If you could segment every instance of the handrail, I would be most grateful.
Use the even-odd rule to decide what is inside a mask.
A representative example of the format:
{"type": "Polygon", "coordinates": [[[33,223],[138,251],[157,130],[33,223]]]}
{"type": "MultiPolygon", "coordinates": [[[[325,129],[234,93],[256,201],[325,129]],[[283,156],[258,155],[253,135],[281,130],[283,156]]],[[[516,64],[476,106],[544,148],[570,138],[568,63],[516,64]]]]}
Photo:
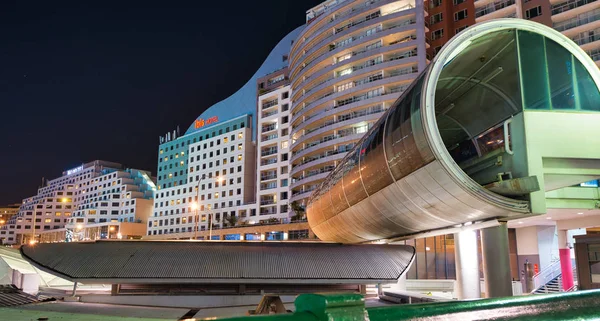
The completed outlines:
{"type": "Polygon", "coordinates": [[[364,320],[381,321],[427,320],[435,321],[442,320],[496,320],[500,318],[526,320],[595,320],[600,318],[600,311],[597,307],[600,302],[600,290],[592,290],[551,295],[496,298],[471,301],[454,301],[413,304],[407,304],[373,307],[366,307],[364,296],[353,293],[301,294],[295,300],[295,312],[276,315],[260,315],[219,320],[226,321],[243,321],[247,320],[260,321],[336,321],[349,320],[360,321],[364,320]]]}
{"type": "Polygon", "coordinates": [[[560,261],[555,261],[546,268],[542,270],[533,276],[534,289],[533,289],[532,293],[534,292],[561,274],[561,268],[560,261]]]}

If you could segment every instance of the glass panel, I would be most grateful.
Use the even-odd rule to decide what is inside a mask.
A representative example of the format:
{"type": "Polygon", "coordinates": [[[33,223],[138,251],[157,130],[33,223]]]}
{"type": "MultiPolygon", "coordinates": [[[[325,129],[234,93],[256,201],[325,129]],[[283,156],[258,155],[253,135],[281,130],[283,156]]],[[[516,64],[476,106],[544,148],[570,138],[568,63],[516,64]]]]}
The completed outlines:
{"type": "Polygon", "coordinates": [[[447,279],[446,270],[447,261],[446,263],[445,235],[440,236],[436,236],[435,243],[435,250],[436,272],[436,279],[447,279]]]}
{"type": "Polygon", "coordinates": [[[521,70],[522,74],[526,109],[569,110],[600,111],[600,93],[589,73],[583,66],[567,49],[550,39],[546,38],[541,35],[525,31],[518,31],[519,46],[521,55],[521,70]]]}
{"type": "Polygon", "coordinates": [[[547,64],[545,52],[544,40],[543,36],[535,33],[518,31],[518,37],[520,56],[521,73],[524,99],[524,105],[526,109],[550,109],[550,93],[549,89],[547,64]]]}
{"type": "Polygon", "coordinates": [[[420,121],[420,99],[424,76],[428,73],[424,72],[419,79],[415,81],[415,85],[395,103],[387,117],[385,127],[385,147],[388,165],[392,174],[396,180],[400,180],[416,170],[430,162],[433,159],[431,155],[425,159],[423,158],[415,140],[415,136],[422,136],[423,131],[420,121]],[[413,117],[417,117],[419,121],[413,121],[411,118],[411,107],[414,114],[413,117]]]}
{"type": "Polygon", "coordinates": [[[394,182],[387,168],[383,147],[383,137],[384,131],[382,127],[378,126],[376,128],[362,144],[361,149],[361,162],[360,160],[361,177],[366,190],[369,195],[373,194],[394,182]]]}
{"type": "Polygon", "coordinates": [[[592,111],[600,112],[600,95],[598,87],[591,77],[588,72],[579,61],[575,61],[575,73],[577,81],[577,89],[576,93],[579,103],[581,110],[592,111]]]}
{"type": "Polygon", "coordinates": [[[345,161],[344,167],[348,166],[350,169],[347,173],[343,178],[343,183],[345,194],[350,205],[353,205],[366,198],[367,194],[363,187],[360,179],[360,175],[358,165],[359,156],[358,154],[358,150],[354,150],[348,157],[345,161]]]}

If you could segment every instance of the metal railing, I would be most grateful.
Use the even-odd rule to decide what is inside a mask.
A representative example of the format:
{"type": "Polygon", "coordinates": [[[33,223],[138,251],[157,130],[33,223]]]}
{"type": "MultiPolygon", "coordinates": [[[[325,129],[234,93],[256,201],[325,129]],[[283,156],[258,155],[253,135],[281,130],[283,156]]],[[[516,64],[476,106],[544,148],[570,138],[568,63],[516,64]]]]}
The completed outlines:
{"type": "Polygon", "coordinates": [[[262,104],[262,109],[266,109],[274,106],[278,104],[278,99],[274,99],[266,102],[262,104]]]}
{"type": "Polygon", "coordinates": [[[271,125],[265,126],[261,128],[261,131],[262,133],[267,132],[273,130],[277,128],[277,124],[273,124],[271,125]]]}
{"type": "Polygon", "coordinates": [[[571,0],[559,4],[553,5],[551,10],[551,14],[553,15],[568,11],[575,8],[591,3],[596,1],[598,0],[571,0]]]}
{"type": "MultiPolygon", "coordinates": [[[[417,23],[415,19],[409,19],[402,22],[383,28],[378,28],[374,31],[369,30],[358,34],[353,36],[347,39],[352,39],[350,43],[357,40],[367,37],[375,35],[380,33],[386,31],[399,27],[413,24],[417,23]]],[[[333,48],[323,48],[322,52],[309,61],[305,62],[298,70],[298,72],[311,67],[312,63],[314,62],[323,56],[328,54],[333,50],[334,50],[340,47],[333,46],[333,48]]],[[[513,1],[515,0],[508,0],[513,1]]]]}
{"type": "Polygon", "coordinates": [[[515,4],[515,0],[506,0],[504,1],[494,2],[484,6],[476,10],[475,15],[476,19],[477,18],[490,13],[497,11],[512,5],[515,4]]]}
{"type": "Polygon", "coordinates": [[[302,294],[295,299],[295,312],[276,315],[260,315],[219,320],[223,321],[294,321],[298,320],[311,321],[340,321],[344,320],[363,321],[369,320],[378,321],[392,321],[425,320],[435,321],[446,320],[496,320],[500,319],[539,320],[596,320],[600,318],[600,311],[597,307],[600,303],[600,290],[571,292],[545,296],[526,296],[497,298],[478,300],[455,301],[381,306],[367,308],[365,299],[361,294],[351,293],[302,294]]]}
{"type": "Polygon", "coordinates": [[[579,35],[573,39],[572,39],[576,44],[581,46],[582,45],[600,40],[600,28],[597,28],[591,31],[594,33],[583,36],[579,35]]]}
{"type": "Polygon", "coordinates": [[[561,274],[561,268],[560,261],[555,261],[546,268],[542,270],[533,276],[533,280],[534,288],[532,292],[534,292],[551,281],[557,277],[561,274]]]}
{"type": "Polygon", "coordinates": [[[553,24],[553,28],[558,31],[562,31],[574,28],[583,25],[600,20],[600,9],[596,9],[588,13],[582,14],[578,16],[568,20],[553,24]]]}

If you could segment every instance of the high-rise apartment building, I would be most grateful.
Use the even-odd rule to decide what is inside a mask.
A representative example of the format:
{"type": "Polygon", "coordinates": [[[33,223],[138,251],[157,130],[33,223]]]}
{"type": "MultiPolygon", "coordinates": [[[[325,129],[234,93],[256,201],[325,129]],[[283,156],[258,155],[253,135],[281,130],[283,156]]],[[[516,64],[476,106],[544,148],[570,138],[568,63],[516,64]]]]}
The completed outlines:
{"type": "Polygon", "coordinates": [[[258,79],[259,94],[257,105],[258,130],[257,149],[257,197],[259,221],[285,222],[289,221],[289,156],[290,92],[287,68],[285,68],[258,79]]]}
{"type": "Polygon", "coordinates": [[[427,29],[425,25],[426,9],[421,1],[397,1],[375,0],[366,1],[335,0],[326,2],[307,11],[307,23],[292,47],[289,58],[292,99],[291,114],[291,201],[303,202],[356,143],[402,93],[427,64],[426,53],[427,44],[425,36],[427,29]]]}
{"type": "Polygon", "coordinates": [[[503,0],[499,1],[473,0],[427,0],[425,5],[429,7],[429,31],[428,36],[431,41],[431,46],[429,50],[429,55],[434,56],[449,39],[459,32],[476,23],[492,19],[503,18],[521,18],[531,20],[552,27],[571,39],[590,55],[597,65],[600,65],[600,2],[593,0],[570,0],[566,1],[546,0],[503,0]]]}
{"type": "Polygon", "coordinates": [[[121,164],[97,160],[66,171],[58,178],[45,182],[35,196],[24,199],[17,214],[11,218],[0,230],[0,237],[5,244],[17,244],[43,240],[64,241],[72,231],[76,240],[92,239],[109,238],[108,233],[101,234],[101,230],[108,230],[113,222],[113,238],[117,238],[119,233],[123,236],[140,236],[144,234],[132,235],[125,231],[121,231],[118,223],[125,222],[135,223],[145,226],[145,219],[151,214],[155,187],[148,172],[134,169],[124,169],[121,164]],[[92,224],[98,233],[92,236],[86,233],[92,224]]]}

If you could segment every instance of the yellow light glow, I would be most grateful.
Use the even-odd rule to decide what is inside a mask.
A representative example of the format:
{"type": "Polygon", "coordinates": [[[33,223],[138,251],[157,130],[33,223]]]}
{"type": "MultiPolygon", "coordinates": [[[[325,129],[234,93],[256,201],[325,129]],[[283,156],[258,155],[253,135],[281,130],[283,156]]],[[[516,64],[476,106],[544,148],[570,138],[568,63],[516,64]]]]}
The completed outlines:
{"type": "Polygon", "coordinates": [[[115,229],[115,227],[114,226],[110,226],[109,230],[112,231],[116,230],[115,229]]]}
{"type": "Polygon", "coordinates": [[[225,177],[221,176],[216,177],[215,179],[217,182],[221,182],[225,180],[225,177]]]}
{"type": "Polygon", "coordinates": [[[79,224],[76,226],[77,230],[81,230],[82,229],[82,225],[80,224],[79,224]]]}
{"type": "Polygon", "coordinates": [[[37,242],[36,241],[32,239],[32,240],[29,241],[30,246],[31,245],[33,245],[37,242]]]}
{"type": "Polygon", "coordinates": [[[68,199],[66,198],[62,198],[61,201],[62,202],[64,203],[67,202],[68,199]]]}
{"type": "Polygon", "coordinates": [[[192,209],[194,210],[198,209],[198,205],[197,202],[193,202],[191,205],[192,209]]]}

